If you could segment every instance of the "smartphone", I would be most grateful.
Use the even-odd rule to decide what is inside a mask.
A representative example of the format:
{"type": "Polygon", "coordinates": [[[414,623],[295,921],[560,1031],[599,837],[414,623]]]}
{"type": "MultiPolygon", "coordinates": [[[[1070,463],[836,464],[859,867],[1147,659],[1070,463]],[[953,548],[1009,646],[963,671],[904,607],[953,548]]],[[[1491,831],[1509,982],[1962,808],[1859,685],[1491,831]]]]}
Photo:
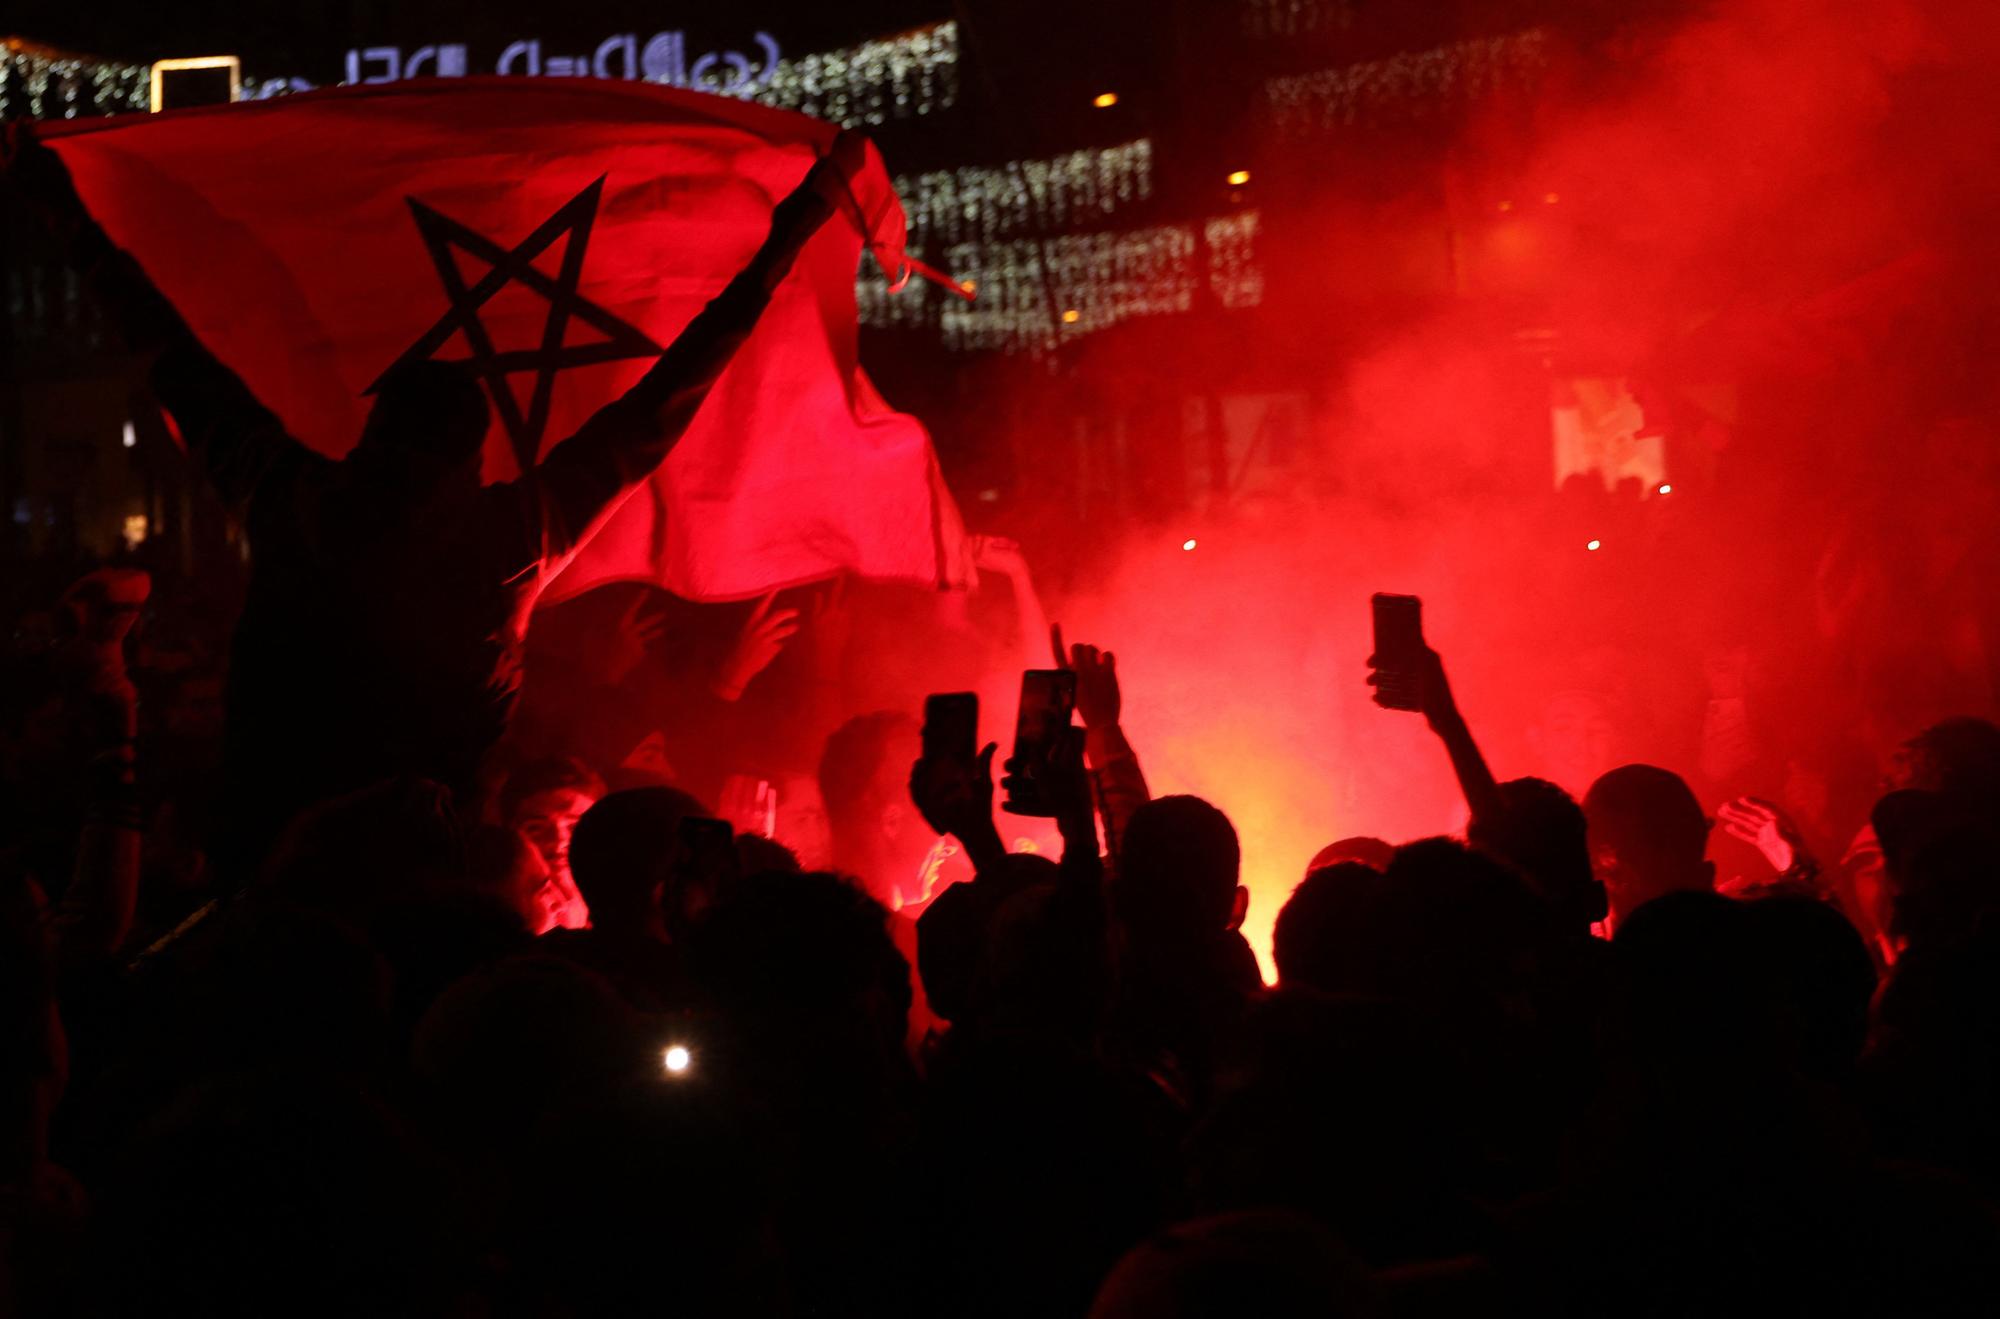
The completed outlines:
{"type": "Polygon", "coordinates": [[[1421,693],[1417,666],[1425,650],[1420,599],[1414,596],[1378,593],[1372,597],[1374,663],[1377,673],[1378,702],[1387,708],[1412,711],[1421,710],[1421,693]]]}
{"type": "Polygon", "coordinates": [[[978,696],[972,692],[935,693],[926,698],[921,752],[926,760],[971,761],[977,754],[978,696]]]}
{"type": "Polygon", "coordinates": [[[1053,817],[1056,808],[1046,783],[1075,708],[1076,676],[1072,670],[1027,670],[1023,676],[1014,743],[1012,781],[1003,809],[1015,815],[1053,817]]]}

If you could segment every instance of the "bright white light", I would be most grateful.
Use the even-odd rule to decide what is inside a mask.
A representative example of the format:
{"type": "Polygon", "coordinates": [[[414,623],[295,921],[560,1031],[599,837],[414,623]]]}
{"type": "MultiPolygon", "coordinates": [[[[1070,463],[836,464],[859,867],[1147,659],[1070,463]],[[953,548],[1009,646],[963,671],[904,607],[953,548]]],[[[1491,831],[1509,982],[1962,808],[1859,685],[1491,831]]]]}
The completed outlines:
{"type": "Polygon", "coordinates": [[[1672,493],[1673,488],[1670,483],[1663,483],[1658,488],[1658,494],[1665,495],[1672,493]]]}
{"type": "Polygon", "coordinates": [[[1595,551],[1599,549],[1601,545],[1601,540],[1593,539],[1586,543],[1586,549],[1590,551],[1595,551]]]}
{"type": "Polygon", "coordinates": [[[673,1045],[665,1049],[663,1059],[665,1068],[669,1073],[678,1074],[686,1072],[691,1064],[691,1055],[688,1049],[680,1045],[673,1045]]]}
{"type": "Polygon", "coordinates": [[[1194,551],[1197,547],[1197,540],[1194,538],[1188,538],[1182,543],[1181,548],[1185,551],[1194,551]]]}
{"type": "Polygon", "coordinates": [[[136,447],[137,440],[134,424],[128,420],[123,423],[122,434],[122,446],[128,449],[136,447]]]}

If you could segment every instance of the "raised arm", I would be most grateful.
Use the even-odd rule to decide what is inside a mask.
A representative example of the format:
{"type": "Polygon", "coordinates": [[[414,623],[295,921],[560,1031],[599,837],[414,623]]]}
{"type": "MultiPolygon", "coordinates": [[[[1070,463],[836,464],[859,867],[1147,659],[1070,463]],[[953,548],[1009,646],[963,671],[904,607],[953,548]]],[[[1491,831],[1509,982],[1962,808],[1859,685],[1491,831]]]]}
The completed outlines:
{"type": "Polygon", "coordinates": [[[956,837],[975,867],[975,879],[996,875],[1006,859],[1006,850],[992,816],[993,791],[992,762],[998,744],[989,743],[972,762],[924,757],[913,763],[910,780],[911,797],[921,816],[938,834],[956,837]]]}
{"type": "Polygon", "coordinates": [[[807,241],[835,211],[865,159],[866,138],[849,130],[836,139],[831,151],[775,209],[767,238],[746,267],[692,320],[650,370],[630,390],[595,414],[577,433],[556,446],[528,477],[539,504],[544,558],[560,558],[585,543],[599,518],[658,468],[681,438],[715,383],[758,322],[771,295],[789,272],[807,241]]]}
{"type": "Polygon", "coordinates": [[[1106,845],[1114,864],[1119,854],[1124,831],[1134,813],[1150,800],[1150,791],[1136,754],[1121,726],[1122,698],[1114,653],[1079,643],[1064,651],[1059,628],[1053,631],[1056,653],[1077,674],[1077,710],[1085,729],[1085,750],[1095,801],[1103,819],[1106,845]]]}
{"type": "MultiPolygon", "coordinates": [[[[1444,744],[1474,822],[1497,821],[1503,810],[1499,789],[1458,708],[1438,652],[1426,647],[1418,664],[1418,688],[1426,721],[1444,744]]],[[[1369,683],[1376,686],[1378,674],[1371,674],[1369,683]]]]}
{"type": "Polygon", "coordinates": [[[86,209],[62,160],[25,125],[12,125],[7,147],[6,176],[31,197],[68,264],[78,271],[114,319],[129,349],[150,360],[149,377],[154,392],[171,414],[191,457],[200,465],[231,511],[240,514],[265,478],[281,466],[319,460],[287,434],[277,417],[259,402],[242,380],[207,349],[130,253],[118,248],[86,209]]]}

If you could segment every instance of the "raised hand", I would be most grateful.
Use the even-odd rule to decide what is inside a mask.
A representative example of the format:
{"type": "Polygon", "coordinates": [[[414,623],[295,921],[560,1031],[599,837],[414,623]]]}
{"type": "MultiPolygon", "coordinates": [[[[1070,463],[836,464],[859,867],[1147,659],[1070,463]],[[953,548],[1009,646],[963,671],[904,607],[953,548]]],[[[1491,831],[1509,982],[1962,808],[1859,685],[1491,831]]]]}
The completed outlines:
{"type": "MultiPolygon", "coordinates": [[[[1419,707],[1433,731],[1443,734],[1461,727],[1463,723],[1439,654],[1427,645],[1414,660],[1409,672],[1416,682],[1419,707]]],[[[1374,698],[1377,704],[1391,709],[1381,690],[1388,667],[1376,656],[1371,655],[1367,661],[1371,671],[1367,679],[1368,686],[1376,689],[1374,698]]]]}
{"type": "Polygon", "coordinates": [[[978,837],[993,830],[992,815],[993,780],[991,770],[998,743],[990,743],[970,762],[952,757],[923,757],[913,763],[910,779],[910,795],[920,814],[936,833],[954,835],[971,847],[978,837]]]}
{"type": "Polygon", "coordinates": [[[971,549],[975,567],[984,572],[992,572],[1014,581],[1029,577],[1029,568],[1021,546],[1009,538],[985,535],[974,535],[971,539],[971,549]]]}
{"type": "MultiPolygon", "coordinates": [[[[1410,667],[1395,676],[1414,679],[1419,710],[1434,733],[1441,739],[1450,757],[1464,797],[1475,820],[1496,820],[1504,810],[1496,781],[1459,710],[1438,652],[1426,645],[1409,663],[1410,667]]],[[[1370,656],[1368,684],[1375,689],[1376,704],[1389,707],[1381,687],[1387,668],[1377,656],[1370,656]]]]}
{"type": "Polygon", "coordinates": [[[607,681],[614,686],[620,683],[638,667],[667,627],[664,600],[656,591],[635,592],[630,603],[622,613],[604,650],[604,670],[607,681]]]}
{"type": "Polygon", "coordinates": [[[761,599],[740,630],[735,642],[711,681],[711,690],[725,702],[739,699],[750,682],[773,662],[800,628],[799,611],[795,609],[774,610],[775,590],[761,599]]]}
{"type": "Polygon", "coordinates": [[[1805,852],[1802,832],[1780,807],[1761,799],[1745,796],[1724,804],[1717,813],[1717,820],[1729,835],[1755,846],[1777,873],[1782,874],[1790,871],[1805,852]]]}
{"type": "Polygon", "coordinates": [[[1122,696],[1117,673],[1115,653],[1079,643],[1070,648],[1067,666],[1076,673],[1076,708],[1085,727],[1090,729],[1114,727],[1118,725],[1122,710],[1122,696]]]}
{"type": "Polygon", "coordinates": [[[825,155],[816,163],[808,176],[808,182],[831,205],[837,208],[844,207],[856,212],[854,219],[859,219],[858,206],[853,197],[853,182],[866,167],[868,139],[864,133],[854,129],[845,129],[836,136],[825,155]]]}
{"type": "Polygon", "coordinates": [[[769,781],[748,774],[730,774],[725,781],[718,803],[718,817],[728,822],[739,835],[755,835],[772,839],[775,831],[776,793],[769,781]]]}

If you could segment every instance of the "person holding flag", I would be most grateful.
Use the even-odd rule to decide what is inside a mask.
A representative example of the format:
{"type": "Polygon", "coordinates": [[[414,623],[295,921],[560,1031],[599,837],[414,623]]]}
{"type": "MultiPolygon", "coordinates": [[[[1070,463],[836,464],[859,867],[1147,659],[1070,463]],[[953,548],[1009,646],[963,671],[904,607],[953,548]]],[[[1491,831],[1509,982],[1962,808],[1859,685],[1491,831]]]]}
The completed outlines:
{"type": "Polygon", "coordinates": [[[253,555],[250,588],[232,647],[224,759],[231,813],[218,860],[245,879],[287,821],[302,807],[397,775],[435,779],[466,799],[475,789],[482,761],[506,730],[520,690],[528,616],[545,586],[673,450],[808,240],[847,199],[868,151],[865,137],[845,131],[773,213],[763,245],[633,385],[512,480],[481,486],[481,458],[491,419],[487,393],[466,363],[404,359],[381,375],[358,443],[334,460],[300,443],[233,370],[211,353],[133,257],[115,245],[81,200],[62,159],[23,126],[15,127],[5,173],[37,200],[66,256],[105,301],[134,351],[150,359],[150,380],[187,448],[244,529],[253,555]]]}

